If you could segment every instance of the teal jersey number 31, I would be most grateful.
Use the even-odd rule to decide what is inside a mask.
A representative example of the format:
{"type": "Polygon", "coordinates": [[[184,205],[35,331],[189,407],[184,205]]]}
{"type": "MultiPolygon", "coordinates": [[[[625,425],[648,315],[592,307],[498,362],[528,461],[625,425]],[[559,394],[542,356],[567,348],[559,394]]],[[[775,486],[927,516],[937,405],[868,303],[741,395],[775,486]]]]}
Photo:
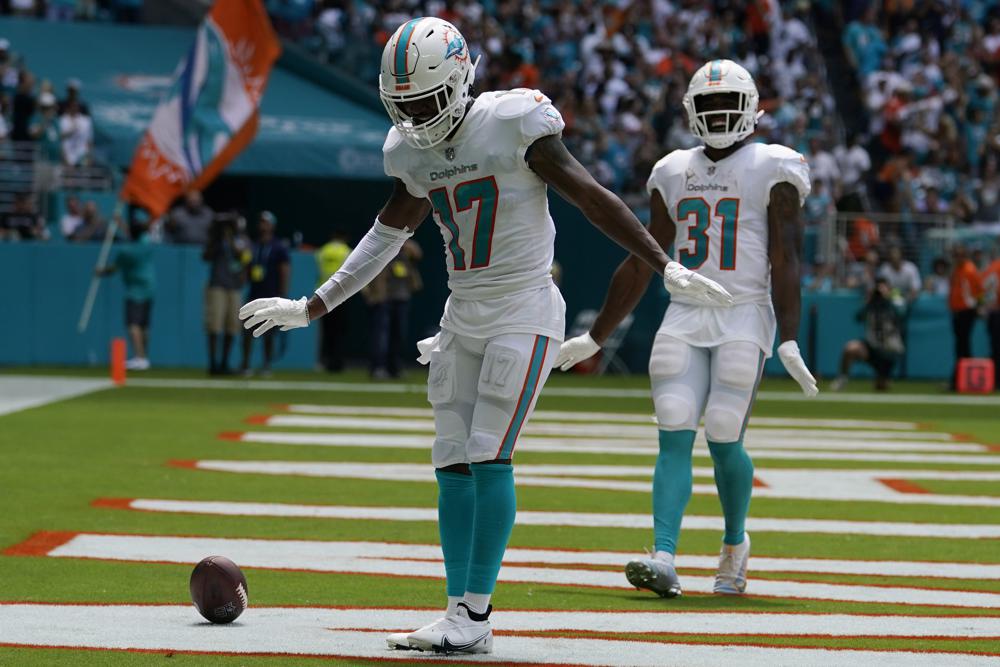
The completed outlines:
{"type": "MultiPolygon", "coordinates": [[[[710,240],[708,232],[712,213],[709,203],[701,197],[684,198],[677,204],[677,223],[685,222],[693,215],[695,223],[688,228],[688,239],[694,243],[694,249],[681,248],[679,256],[680,263],[689,269],[695,270],[701,267],[708,258],[710,240]]],[[[736,270],[736,247],[739,212],[739,198],[724,198],[717,201],[713,215],[721,219],[720,270],[736,270]]]]}

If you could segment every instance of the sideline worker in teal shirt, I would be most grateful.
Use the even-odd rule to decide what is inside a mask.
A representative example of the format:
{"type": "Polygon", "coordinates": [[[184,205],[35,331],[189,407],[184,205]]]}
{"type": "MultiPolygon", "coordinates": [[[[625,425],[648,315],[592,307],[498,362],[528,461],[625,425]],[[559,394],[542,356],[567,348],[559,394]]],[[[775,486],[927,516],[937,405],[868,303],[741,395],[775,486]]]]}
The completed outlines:
{"type": "Polygon", "coordinates": [[[153,262],[153,249],[145,218],[140,219],[141,214],[136,214],[129,228],[131,240],[118,249],[111,263],[96,270],[98,276],[106,276],[120,270],[125,290],[125,322],[134,355],[126,363],[126,368],[133,370],[146,370],[151,367],[147,354],[151,311],[155,286],[155,272],[153,262]]]}

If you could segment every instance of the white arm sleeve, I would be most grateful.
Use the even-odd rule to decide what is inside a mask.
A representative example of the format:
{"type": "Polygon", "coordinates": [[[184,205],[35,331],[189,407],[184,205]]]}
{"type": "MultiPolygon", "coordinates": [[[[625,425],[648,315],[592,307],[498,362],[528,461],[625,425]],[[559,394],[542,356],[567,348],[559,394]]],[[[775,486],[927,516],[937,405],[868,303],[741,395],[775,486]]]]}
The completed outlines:
{"type": "Polygon", "coordinates": [[[328,312],[334,309],[360,290],[378,275],[398,253],[406,240],[412,236],[412,232],[383,225],[377,218],[373,226],[346,259],[342,267],[317,289],[315,293],[325,304],[328,312]]]}

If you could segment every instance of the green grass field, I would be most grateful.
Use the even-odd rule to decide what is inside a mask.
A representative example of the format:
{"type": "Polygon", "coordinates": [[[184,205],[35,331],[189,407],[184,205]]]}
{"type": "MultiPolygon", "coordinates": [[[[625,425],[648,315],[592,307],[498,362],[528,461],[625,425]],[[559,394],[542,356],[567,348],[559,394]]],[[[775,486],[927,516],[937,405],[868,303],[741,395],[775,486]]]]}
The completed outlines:
{"type": "MultiPolygon", "coordinates": [[[[350,428],[295,428],[246,423],[249,416],[282,414],[286,404],[427,408],[419,374],[410,376],[411,390],[372,392],[357,374],[332,379],[349,384],[336,390],[260,389],[267,384],[251,381],[245,389],[125,386],[0,416],[1,469],[0,568],[4,602],[189,604],[187,584],[193,562],[180,564],[21,555],[16,547],[41,531],[79,533],[437,544],[434,522],[218,515],[127,510],[93,503],[99,499],[154,499],[380,507],[435,508],[434,478],[413,481],[219,472],[167,464],[171,461],[220,460],[429,465],[429,449],[290,445],[219,439],[221,432],[353,433],[350,428]]],[[[1000,617],[1000,579],[994,577],[940,578],[930,563],[924,576],[856,573],[755,571],[752,558],[748,596],[739,599],[692,593],[671,601],[629,588],[622,574],[620,588],[548,583],[500,583],[493,602],[498,609],[676,612],[770,612],[1000,617]],[[967,606],[752,595],[767,580],[980,592],[986,603],[967,606]]],[[[772,400],[768,393],[793,391],[790,381],[765,379],[754,417],[920,422],[920,433],[958,433],[965,440],[937,442],[942,452],[967,440],[984,445],[980,453],[956,451],[955,456],[994,456],[988,463],[798,459],[792,446],[788,458],[754,458],[759,477],[767,482],[767,472],[884,470],[892,480],[929,471],[1000,473],[1000,404],[887,403],[858,381],[852,389],[867,399],[851,402],[772,400]]],[[[755,519],[810,519],[997,526],[1000,519],[1000,476],[989,479],[912,479],[928,502],[900,503],[869,499],[754,497],[750,529],[755,519]],[[987,499],[981,504],[934,504],[928,500],[951,496],[987,499]]],[[[240,621],[251,622],[258,606],[439,607],[443,601],[443,581],[409,576],[404,565],[390,575],[295,571],[245,565],[252,605],[240,621]]],[[[774,531],[754,532],[754,557],[1000,565],[1000,540],[993,538],[916,537],[774,531]]],[[[1000,662],[1000,637],[882,637],[875,626],[871,632],[850,636],[676,634],[642,633],[643,640],[700,644],[816,647],[987,654],[1000,662]]],[[[9,646],[0,626],[0,664],[148,664],[169,659],[169,664],[302,664],[316,660],[307,657],[202,655],[167,649],[145,653],[9,646]]],[[[510,547],[640,553],[653,541],[651,528],[517,525],[510,547]]],[[[540,411],[651,413],[645,378],[586,378],[556,375],[545,389],[596,388],[601,396],[541,394],[540,411]]],[[[520,485],[518,511],[648,514],[649,491],[520,485]]],[[[519,451],[516,465],[648,466],[649,476],[609,473],[597,478],[625,483],[649,482],[656,455],[619,454],[610,446],[603,452],[519,451]]],[[[682,533],[679,555],[681,578],[712,576],[714,571],[684,566],[684,554],[717,554],[720,532],[695,528],[682,533]]],[[[718,499],[707,493],[691,497],[689,516],[719,516],[718,499]]],[[[897,385],[895,392],[935,397],[935,385],[897,385]]],[[[278,374],[275,381],[314,383],[325,379],[313,374],[278,374]]],[[[358,633],[357,642],[381,648],[382,633],[358,633]]],[[[188,373],[155,372],[152,380],[201,378],[188,373]]],[[[589,632],[590,639],[630,639],[635,634],[589,632]]],[[[363,432],[394,437],[392,420],[363,432]]],[[[695,466],[712,467],[706,450],[696,451],[695,466]]],[[[754,425],[748,450],[767,449],[766,439],[753,439],[754,425]]],[[[591,569],[620,574],[618,565],[600,565],[591,569]]],[[[361,659],[336,659],[323,664],[357,664],[361,659]]],[[[695,484],[711,484],[711,475],[696,475],[695,484]]],[[[496,652],[503,651],[504,636],[497,635],[496,652]]],[[[684,647],[677,647],[678,664],[684,664],[684,647]]],[[[80,646],[68,635],[61,646],[80,646]]],[[[189,623],[200,620],[192,608],[189,623]]]]}

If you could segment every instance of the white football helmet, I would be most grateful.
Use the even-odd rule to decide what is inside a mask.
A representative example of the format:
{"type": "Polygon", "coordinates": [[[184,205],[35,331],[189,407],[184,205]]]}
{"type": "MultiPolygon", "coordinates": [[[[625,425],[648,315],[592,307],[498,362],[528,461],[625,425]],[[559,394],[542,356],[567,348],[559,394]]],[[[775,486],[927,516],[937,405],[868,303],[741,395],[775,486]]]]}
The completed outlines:
{"type": "Polygon", "coordinates": [[[700,68],[693,76],[682,102],[687,113],[690,131],[709,146],[719,149],[726,148],[749,137],[755,130],[757,121],[764,112],[758,112],[759,94],[751,74],[742,66],[730,60],[712,60],[700,68]],[[738,93],[738,101],[733,109],[699,109],[698,98],[718,93],[738,93]],[[708,116],[725,115],[724,130],[711,128],[708,116]]]}
{"type": "Polygon", "coordinates": [[[435,17],[414,18],[400,26],[388,41],[383,52],[379,79],[380,97],[395,127],[409,144],[416,148],[430,148],[443,141],[462,118],[471,95],[477,61],[472,63],[465,39],[451,23],[435,17]],[[414,117],[404,110],[410,103],[430,100],[433,112],[414,117]]]}

